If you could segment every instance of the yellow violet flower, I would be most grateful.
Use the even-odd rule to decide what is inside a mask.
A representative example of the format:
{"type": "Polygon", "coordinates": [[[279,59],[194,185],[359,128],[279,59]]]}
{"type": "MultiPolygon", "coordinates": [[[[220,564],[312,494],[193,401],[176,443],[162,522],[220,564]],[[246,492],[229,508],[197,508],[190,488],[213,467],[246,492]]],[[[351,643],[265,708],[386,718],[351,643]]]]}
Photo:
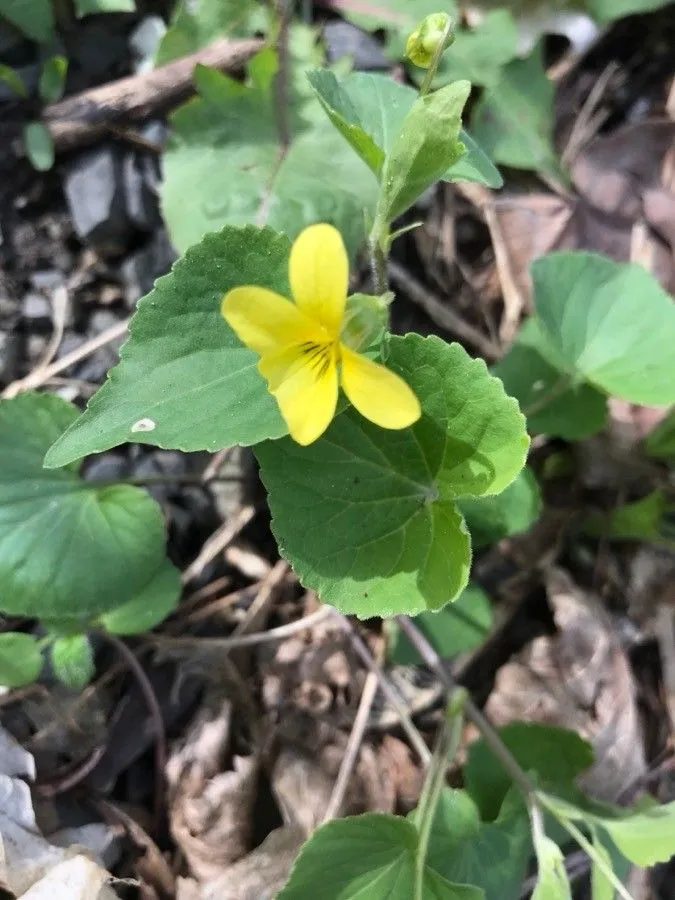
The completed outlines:
{"type": "Polygon", "coordinates": [[[300,445],[309,445],[324,433],[335,415],[339,384],[355,408],[368,420],[386,429],[403,429],[414,423],[422,415],[419,403],[411,388],[397,375],[346,346],[341,339],[348,293],[348,258],[340,233],[328,223],[305,228],[293,244],[289,262],[289,279],[295,303],[264,287],[250,285],[234,288],[224,296],[221,309],[223,317],[245,345],[260,355],[258,367],[278,405],[292,437],[300,445]]]}

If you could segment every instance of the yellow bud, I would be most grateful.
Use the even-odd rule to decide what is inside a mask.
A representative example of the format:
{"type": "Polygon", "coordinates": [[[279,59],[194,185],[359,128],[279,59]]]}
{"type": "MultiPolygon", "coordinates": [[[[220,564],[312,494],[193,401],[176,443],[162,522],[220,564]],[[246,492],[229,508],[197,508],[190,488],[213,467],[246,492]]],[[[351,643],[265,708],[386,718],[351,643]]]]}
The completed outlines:
{"type": "Polygon", "coordinates": [[[445,13],[435,13],[427,16],[409,37],[406,44],[406,56],[416,65],[422,68],[428,68],[442,41],[444,50],[454,42],[454,33],[451,29],[444,41],[446,30],[451,21],[450,16],[445,13]]]}

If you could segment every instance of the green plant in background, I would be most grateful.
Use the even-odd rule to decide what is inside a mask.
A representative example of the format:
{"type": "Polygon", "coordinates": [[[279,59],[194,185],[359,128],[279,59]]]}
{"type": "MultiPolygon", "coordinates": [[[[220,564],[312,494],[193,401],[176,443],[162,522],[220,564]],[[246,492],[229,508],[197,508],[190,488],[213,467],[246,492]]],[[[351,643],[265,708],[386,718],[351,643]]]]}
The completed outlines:
{"type": "MultiPolygon", "coordinates": [[[[270,47],[252,59],[244,85],[203,67],[194,72],[199,96],[176,111],[162,198],[167,224],[184,256],[138,305],[119,362],[82,415],[59,398],[29,394],[0,403],[0,576],[5,614],[40,619],[43,637],[16,631],[0,635],[0,682],[17,686],[37,679],[46,653],[57,676],[75,688],[87,682],[94,666],[88,634],[137,634],[161,622],[179,602],[180,578],[167,559],[161,511],[146,493],[133,485],[86,482],[77,471],[81,458],[129,442],[189,451],[251,445],[258,459],[280,552],[321,600],[360,618],[384,617],[393,659],[426,663],[428,646],[447,656],[478,646],[492,624],[489,597],[468,582],[474,548],[526,530],[542,509],[539,488],[527,460],[530,432],[580,438],[604,427],[607,396],[665,406],[675,402],[671,365],[675,318],[672,302],[645,271],[588,253],[554,254],[533,266],[535,314],[493,372],[455,343],[389,332],[388,258],[401,218],[437,180],[502,184],[498,171],[462,125],[472,67],[451,53],[469,37],[454,37],[450,17],[425,8],[431,17],[408,29],[410,56],[425,67],[419,93],[384,76],[338,73],[320,67],[313,34],[293,28],[289,70],[270,47]],[[348,268],[365,244],[372,267],[373,294],[348,294],[348,268]],[[279,122],[275,89],[282,80],[288,117],[279,122]]],[[[625,810],[589,802],[574,783],[593,761],[592,749],[575,734],[523,725],[497,733],[441,668],[451,698],[418,807],[408,818],[371,814],[332,822],[318,830],[303,848],[281,897],[390,900],[517,900],[530,860],[538,861],[537,900],[571,897],[559,843],[577,843],[593,861],[593,900],[631,899],[622,881],[627,862],[648,866],[675,853],[675,806],[641,805],[625,810]],[[463,791],[447,789],[444,776],[467,719],[483,736],[469,751],[463,791]]],[[[538,137],[530,162],[541,170],[559,171],[537,109],[529,119],[538,137]]],[[[513,126],[503,71],[489,76],[489,102],[513,126]]],[[[644,448],[657,459],[672,459],[672,416],[644,448]]],[[[203,34],[182,6],[172,26],[191,47],[201,45],[203,34]]],[[[514,158],[514,134],[494,136],[481,132],[497,159],[514,158]]],[[[510,84],[536,78],[542,63],[537,56],[515,62],[510,84]]],[[[63,67],[55,63],[44,75],[44,96],[54,92],[63,67]]],[[[625,520],[614,524],[614,537],[627,536],[625,520]]],[[[173,57],[170,40],[159,53],[173,57]]]]}

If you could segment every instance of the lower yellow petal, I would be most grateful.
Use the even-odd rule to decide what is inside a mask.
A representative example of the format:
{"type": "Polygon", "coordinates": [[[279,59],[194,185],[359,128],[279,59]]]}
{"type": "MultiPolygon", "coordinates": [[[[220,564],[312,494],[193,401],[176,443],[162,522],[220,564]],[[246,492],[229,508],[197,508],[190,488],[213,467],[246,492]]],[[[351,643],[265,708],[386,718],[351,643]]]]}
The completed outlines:
{"type": "Polygon", "coordinates": [[[293,244],[289,261],[289,277],[294,300],[300,309],[327,329],[333,338],[339,335],[345,310],[348,288],[349,264],[346,250],[340,232],[329,224],[317,224],[308,227],[302,231],[293,244]]]}
{"type": "Polygon", "coordinates": [[[224,296],[221,307],[223,317],[244,344],[260,355],[280,349],[286,346],[315,338],[319,328],[291,301],[272,291],[258,286],[242,286],[233,289],[224,296]]]}
{"type": "Polygon", "coordinates": [[[296,442],[304,446],[312,443],[324,433],[335,414],[338,394],[338,379],[335,348],[329,345],[308,344],[296,345],[279,352],[263,356],[258,365],[259,370],[268,383],[269,389],[276,399],[291,436],[296,442]]]}
{"type": "Polygon", "coordinates": [[[421,414],[421,408],[418,400],[414,393],[404,380],[381,364],[376,363],[356,353],[341,345],[342,370],[341,377],[342,386],[348,398],[353,405],[365,418],[381,427],[389,429],[404,429],[418,420],[421,414]]]}

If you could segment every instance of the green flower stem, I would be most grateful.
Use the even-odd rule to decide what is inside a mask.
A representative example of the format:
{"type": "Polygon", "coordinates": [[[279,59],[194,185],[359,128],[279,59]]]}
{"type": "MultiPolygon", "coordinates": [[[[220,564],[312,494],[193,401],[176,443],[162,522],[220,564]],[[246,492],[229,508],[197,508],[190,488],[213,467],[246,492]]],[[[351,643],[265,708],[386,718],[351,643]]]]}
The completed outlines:
{"type": "Polygon", "coordinates": [[[388,248],[388,229],[376,219],[374,227],[369,238],[369,245],[373,283],[373,290],[376,295],[380,296],[388,291],[387,270],[387,259],[388,253],[385,248],[388,248]]]}
{"type": "Polygon", "coordinates": [[[453,21],[451,17],[448,17],[448,21],[444,30],[442,39],[435,51],[420,88],[420,97],[426,96],[430,92],[432,84],[437,72],[440,61],[446,48],[446,43],[453,31],[453,21]]]}
{"type": "Polygon", "coordinates": [[[456,754],[461,740],[464,708],[468,697],[467,691],[461,687],[453,691],[448,704],[444,721],[425,780],[415,817],[415,821],[419,836],[415,867],[415,877],[414,900],[424,900],[424,880],[429,842],[437,808],[441,793],[445,783],[445,776],[448,763],[456,754]]]}

